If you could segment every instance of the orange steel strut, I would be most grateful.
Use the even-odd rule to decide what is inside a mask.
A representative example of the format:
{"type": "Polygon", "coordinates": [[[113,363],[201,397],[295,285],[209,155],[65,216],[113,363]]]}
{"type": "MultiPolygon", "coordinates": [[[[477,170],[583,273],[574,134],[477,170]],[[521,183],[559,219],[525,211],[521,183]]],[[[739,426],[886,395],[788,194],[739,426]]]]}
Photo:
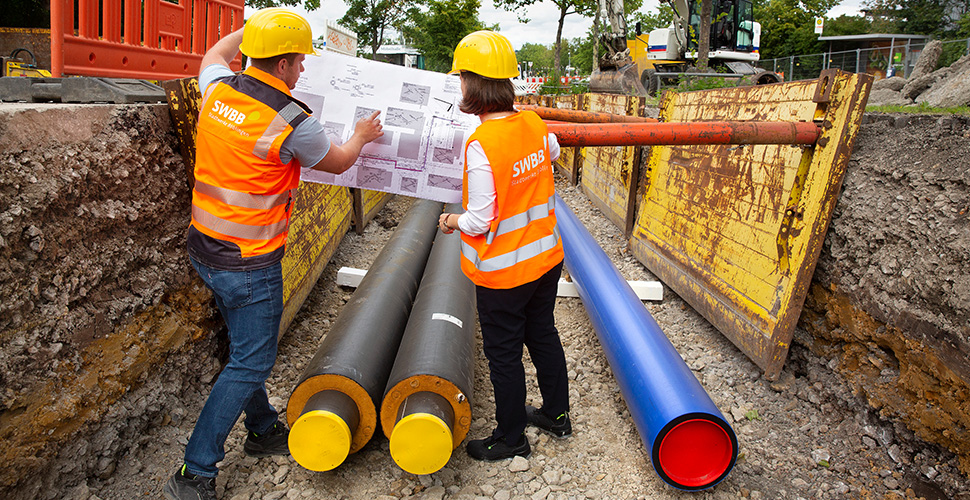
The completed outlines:
{"type": "Polygon", "coordinates": [[[575,110],[554,108],[531,105],[517,105],[518,110],[530,110],[535,112],[544,120],[552,120],[564,122],[593,123],[614,123],[625,122],[654,123],[658,121],[657,119],[615,114],[603,112],[594,112],[575,110]]]}
{"type": "Polygon", "coordinates": [[[736,144],[815,144],[821,133],[820,127],[812,122],[759,122],[749,121],[741,122],[726,121],[720,122],[633,123],[549,124],[548,131],[556,134],[559,144],[564,147],[650,145],[736,144]]]}

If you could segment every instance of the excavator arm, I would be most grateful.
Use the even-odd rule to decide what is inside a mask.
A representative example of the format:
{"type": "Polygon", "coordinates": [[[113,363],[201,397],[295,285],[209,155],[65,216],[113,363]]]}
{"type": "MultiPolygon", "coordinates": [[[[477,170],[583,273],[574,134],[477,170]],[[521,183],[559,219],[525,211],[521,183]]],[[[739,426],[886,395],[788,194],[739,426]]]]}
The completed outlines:
{"type": "Polygon", "coordinates": [[[599,7],[603,16],[609,21],[610,29],[601,35],[600,39],[607,52],[599,59],[599,68],[592,73],[590,81],[590,90],[594,92],[646,95],[646,90],[641,83],[638,67],[631,56],[627,43],[627,32],[622,0],[599,0],[599,7]]]}

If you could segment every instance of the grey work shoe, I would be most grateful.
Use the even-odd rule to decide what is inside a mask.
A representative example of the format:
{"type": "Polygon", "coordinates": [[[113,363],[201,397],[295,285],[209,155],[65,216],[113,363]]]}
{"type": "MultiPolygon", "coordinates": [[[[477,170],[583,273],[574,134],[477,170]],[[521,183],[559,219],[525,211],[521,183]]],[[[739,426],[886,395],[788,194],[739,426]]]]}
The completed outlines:
{"type": "Polygon", "coordinates": [[[184,464],[181,469],[167,482],[163,488],[163,495],[169,500],[216,500],[215,483],[215,477],[211,478],[194,475],[186,471],[184,464]]]}
{"type": "Polygon", "coordinates": [[[244,446],[244,450],[248,456],[261,457],[273,455],[289,455],[288,440],[289,429],[281,422],[277,421],[269,431],[263,434],[259,434],[249,431],[244,446]]]}
{"type": "Polygon", "coordinates": [[[571,423],[569,417],[568,412],[563,413],[554,419],[548,416],[540,410],[527,404],[526,409],[529,424],[533,425],[538,428],[558,438],[568,437],[572,434],[571,423]]]}

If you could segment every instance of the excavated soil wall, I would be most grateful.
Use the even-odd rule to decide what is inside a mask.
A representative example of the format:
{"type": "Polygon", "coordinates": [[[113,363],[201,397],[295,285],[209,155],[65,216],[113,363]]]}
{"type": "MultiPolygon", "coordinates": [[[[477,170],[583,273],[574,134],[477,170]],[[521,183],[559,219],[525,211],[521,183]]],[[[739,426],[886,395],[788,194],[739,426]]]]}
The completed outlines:
{"type": "MultiPolygon", "coordinates": [[[[64,483],[73,478],[110,476],[123,453],[139,446],[147,428],[194,416],[171,410],[184,390],[218,374],[223,343],[220,322],[206,290],[193,274],[183,248],[191,196],[166,105],[27,105],[1,104],[0,109],[0,325],[0,438],[3,442],[0,495],[30,498],[43,481],[30,480],[35,474],[58,475],[64,483]]],[[[970,474],[970,361],[970,307],[965,297],[970,290],[970,171],[970,125],[966,118],[910,117],[868,115],[853,154],[795,339],[829,361],[827,365],[884,415],[928,441],[940,444],[959,455],[964,472],[970,474]]]]}
{"type": "Polygon", "coordinates": [[[0,473],[0,489],[25,493],[34,474],[44,471],[69,476],[103,476],[111,474],[117,457],[124,453],[178,396],[185,380],[213,376],[219,367],[212,355],[220,326],[207,290],[191,271],[183,244],[191,194],[166,105],[129,105],[4,104],[0,106],[0,294],[0,436],[0,461],[8,465],[0,473]]]}
{"type": "Polygon", "coordinates": [[[829,366],[848,380],[850,386],[886,418],[903,424],[921,438],[942,445],[958,455],[962,472],[970,476],[970,300],[970,159],[970,119],[961,117],[867,115],[852,156],[800,320],[803,335],[796,339],[830,361],[829,366]]]}

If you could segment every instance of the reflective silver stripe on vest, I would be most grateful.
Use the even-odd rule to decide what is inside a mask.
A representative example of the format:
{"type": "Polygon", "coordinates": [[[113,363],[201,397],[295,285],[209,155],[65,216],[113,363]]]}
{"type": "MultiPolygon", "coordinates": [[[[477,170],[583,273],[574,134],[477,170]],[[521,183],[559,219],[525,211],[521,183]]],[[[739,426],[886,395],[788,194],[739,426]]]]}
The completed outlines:
{"type": "Polygon", "coordinates": [[[253,240],[269,240],[287,231],[288,219],[272,224],[264,226],[255,226],[242,224],[226,220],[218,217],[193,204],[192,209],[193,219],[204,227],[222,234],[239,238],[253,240]]]}
{"type": "Polygon", "coordinates": [[[534,206],[521,213],[509,217],[499,222],[495,231],[486,234],[486,242],[490,245],[495,237],[520,229],[524,228],[530,223],[548,217],[553,210],[555,205],[554,196],[550,196],[548,200],[547,204],[534,206]]]}
{"type": "Polygon", "coordinates": [[[537,256],[556,247],[559,241],[558,226],[554,226],[552,234],[528,244],[514,251],[492,257],[486,260],[482,261],[473,247],[462,240],[461,244],[462,254],[473,263],[476,269],[483,272],[491,272],[506,269],[526,260],[537,256]]]}
{"type": "Polygon", "coordinates": [[[213,91],[216,87],[215,83],[219,82],[213,82],[204,90],[200,109],[205,110],[207,107],[207,102],[213,91]]]}
{"type": "Polygon", "coordinates": [[[273,143],[287,127],[290,121],[304,112],[298,104],[291,102],[281,109],[273,119],[263,134],[256,142],[252,154],[266,161],[270,149],[273,143]]]}
{"type": "Polygon", "coordinates": [[[267,210],[288,203],[292,195],[295,190],[289,190],[280,194],[270,195],[260,195],[245,193],[215,186],[209,185],[200,181],[196,180],[194,189],[199,192],[223,203],[229,205],[246,208],[267,210]]]}

